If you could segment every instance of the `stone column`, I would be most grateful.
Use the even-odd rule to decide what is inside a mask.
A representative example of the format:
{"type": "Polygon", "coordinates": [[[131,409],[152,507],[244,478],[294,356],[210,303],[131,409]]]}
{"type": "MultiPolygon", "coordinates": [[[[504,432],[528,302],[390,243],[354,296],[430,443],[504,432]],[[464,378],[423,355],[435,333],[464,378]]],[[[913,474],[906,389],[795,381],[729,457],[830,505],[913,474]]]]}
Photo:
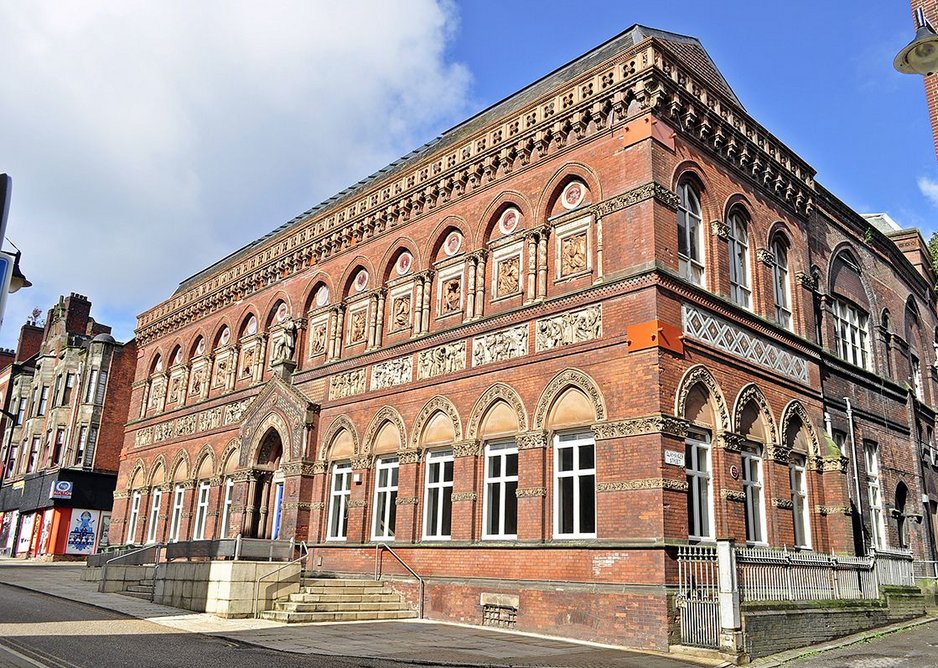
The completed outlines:
{"type": "MultiPolygon", "coordinates": [[[[326,503],[328,485],[327,464],[326,460],[317,460],[312,464],[311,492],[310,496],[305,498],[311,499],[308,532],[308,540],[313,543],[319,543],[324,542],[326,534],[325,529],[325,513],[327,512],[326,503]]],[[[301,486],[301,499],[303,499],[301,486]]]]}
{"type": "Polygon", "coordinates": [[[596,222],[596,278],[593,283],[599,283],[603,281],[604,272],[603,261],[603,221],[602,217],[597,217],[596,222]]]}
{"type": "Polygon", "coordinates": [[[264,372],[267,365],[267,350],[269,337],[266,333],[260,335],[257,346],[258,354],[255,362],[255,366],[253,372],[253,382],[258,383],[262,381],[264,372]]]}
{"type": "Polygon", "coordinates": [[[478,508],[481,500],[478,495],[479,483],[479,463],[482,450],[480,441],[468,440],[453,444],[454,460],[452,506],[451,539],[461,541],[473,541],[479,538],[478,508]]]}
{"type": "Polygon", "coordinates": [[[376,322],[375,347],[380,347],[382,344],[384,329],[384,321],[387,292],[385,288],[378,289],[377,299],[376,322]]]}
{"type": "Polygon", "coordinates": [[[422,332],[426,332],[429,331],[429,326],[431,310],[432,283],[433,277],[433,272],[426,272],[425,287],[423,295],[422,332]]]}
{"type": "Polygon", "coordinates": [[[476,275],[476,256],[469,256],[466,260],[468,267],[468,273],[466,291],[466,301],[463,321],[467,322],[474,318],[475,309],[476,275]]]}
{"type": "Polygon", "coordinates": [[[485,293],[486,281],[486,265],[487,251],[483,250],[477,254],[477,265],[475,307],[474,317],[479,318],[483,316],[484,312],[485,293]]]}
{"type": "Polygon", "coordinates": [[[537,256],[537,245],[535,233],[529,233],[526,238],[527,256],[527,275],[525,295],[524,303],[531,303],[536,297],[536,286],[537,256]]]}
{"type": "Polygon", "coordinates": [[[257,515],[258,509],[255,505],[256,501],[257,485],[257,478],[253,470],[245,473],[247,479],[246,494],[244,498],[244,508],[242,516],[241,527],[240,533],[244,536],[251,536],[251,528],[254,523],[257,515]]]}
{"type": "Polygon", "coordinates": [[[541,228],[538,238],[537,249],[537,299],[543,299],[546,297],[547,287],[547,281],[548,261],[547,254],[548,228],[541,228]]]}
{"type": "Polygon", "coordinates": [[[517,493],[518,533],[518,541],[542,541],[552,536],[552,529],[549,525],[550,515],[547,511],[547,458],[549,451],[547,447],[547,433],[540,430],[518,434],[516,441],[519,451],[518,471],[519,477],[517,493]]]}
{"type": "Polygon", "coordinates": [[[373,293],[368,298],[368,319],[366,341],[366,350],[369,350],[375,347],[377,319],[377,296],[373,293]]]}
{"type": "Polygon", "coordinates": [[[147,412],[151,387],[152,380],[146,380],[143,385],[141,408],[139,417],[144,418],[147,412]]]}

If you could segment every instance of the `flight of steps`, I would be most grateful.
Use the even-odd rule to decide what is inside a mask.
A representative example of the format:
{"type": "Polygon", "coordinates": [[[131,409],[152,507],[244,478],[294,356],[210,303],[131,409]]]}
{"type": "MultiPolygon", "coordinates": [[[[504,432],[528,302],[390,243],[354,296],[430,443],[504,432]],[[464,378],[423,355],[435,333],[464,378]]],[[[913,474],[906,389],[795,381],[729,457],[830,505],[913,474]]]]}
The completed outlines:
{"type": "Polygon", "coordinates": [[[154,579],[144,579],[132,584],[127,585],[123,591],[118,592],[124,595],[147,600],[152,602],[154,593],[154,579]]]}
{"type": "Polygon", "coordinates": [[[261,613],[262,618],[282,622],[297,623],[399,619],[416,618],[417,614],[401,599],[400,595],[376,581],[351,579],[302,578],[300,592],[289,596],[287,600],[276,601],[273,609],[261,613]]]}

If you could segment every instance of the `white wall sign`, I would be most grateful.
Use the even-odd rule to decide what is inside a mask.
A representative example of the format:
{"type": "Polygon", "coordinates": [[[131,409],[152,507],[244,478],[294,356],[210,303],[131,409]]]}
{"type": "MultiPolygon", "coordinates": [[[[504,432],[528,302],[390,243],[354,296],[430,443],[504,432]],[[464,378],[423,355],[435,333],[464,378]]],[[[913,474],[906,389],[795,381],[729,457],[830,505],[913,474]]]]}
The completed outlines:
{"type": "Polygon", "coordinates": [[[665,450],[664,457],[665,464],[673,465],[683,467],[685,466],[685,452],[665,450]]]}

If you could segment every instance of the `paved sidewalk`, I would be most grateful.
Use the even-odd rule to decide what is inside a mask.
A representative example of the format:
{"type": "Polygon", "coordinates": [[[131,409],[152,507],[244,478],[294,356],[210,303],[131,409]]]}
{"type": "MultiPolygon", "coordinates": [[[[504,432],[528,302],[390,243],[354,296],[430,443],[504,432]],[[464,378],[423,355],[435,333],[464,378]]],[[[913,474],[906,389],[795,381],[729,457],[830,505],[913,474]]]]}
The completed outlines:
{"type": "Polygon", "coordinates": [[[265,620],[243,619],[227,620],[209,614],[185,611],[118,594],[98,593],[95,584],[79,580],[83,567],[65,563],[40,563],[0,559],[0,582],[107,609],[182,631],[206,634],[279,651],[315,655],[340,656],[428,665],[576,667],[597,667],[676,668],[684,666],[714,665],[715,662],[674,657],[662,654],[627,651],[594,644],[570,642],[546,637],[423,621],[366,622],[339,624],[284,624],[265,620]]]}

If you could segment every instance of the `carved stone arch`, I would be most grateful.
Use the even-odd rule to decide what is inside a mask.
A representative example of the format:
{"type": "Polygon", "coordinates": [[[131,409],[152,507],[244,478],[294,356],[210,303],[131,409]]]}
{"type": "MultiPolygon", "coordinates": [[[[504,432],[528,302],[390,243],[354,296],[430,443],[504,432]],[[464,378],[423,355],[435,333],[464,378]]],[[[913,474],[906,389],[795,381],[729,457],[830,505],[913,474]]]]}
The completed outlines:
{"type": "Polygon", "coordinates": [[[305,457],[304,448],[306,441],[306,429],[313,421],[320,407],[310,402],[308,398],[295,387],[278,376],[273,376],[244,411],[239,436],[241,443],[240,466],[246,469],[253,461],[254,451],[259,445],[267,430],[266,424],[271,415],[278,415],[280,420],[278,432],[281,437],[285,461],[299,461],[305,457]]]}
{"type": "Polygon", "coordinates": [[[730,415],[725,397],[719,384],[709,370],[703,365],[699,364],[691,367],[686,371],[678,384],[675,394],[675,416],[687,419],[686,412],[687,399],[694,387],[700,384],[705,388],[710,398],[715,420],[719,423],[713,425],[715,429],[727,432],[730,428],[730,415]]]}
{"type": "Polygon", "coordinates": [[[130,490],[136,489],[133,484],[139,472],[140,475],[140,479],[145,485],[148,480],[145,463],[142,458],[137,460],[127,480],[127,489],[130,490]]]}
{"type": "Polygon", "coordinates": [[[202,339],[203,343],[203,354],[207,353],[209,350],[208,338],[203,329],[199,328],[189,341],[186,351],[186,360],[187,362],[198,356],[197,349],[199,340],[202,339]]]}
{"type": "MultiPolygon", "coordinates": [[[[738,209],[742,210],[750,227],[750,231],[754,219],[753,212],[755,208],[749,197],[740,192],[736,192],[727,197],[722,208],[722,213],[724,221],[728,221],[729,215],[734,209],[738,209]]],[[[750,232],[750,240],[753,240],[754,235],[750,232]]]]}
{"type": "Polygon", "coordinates": [[[216,463],[216,475],[219,477],[223,477],[226,472],[225,470],[229,457],[235,456],[237,462],[237,454],[240,448],[240,442],[238,438],[233,438],[227,443],[216,463]]]}
{"type": "MultiPolygon", "coordinates": [[[[535,221],[542,221],[546,220],[553,204],[560,195],[567,182],[577,177],[584,182],[590,191],[590,196],[593,204],[602,201],[603,197],[600,179],[594,170],[584,163],[578,162],[568,162],[558,168],[542,190],[535,209],[535,221]]],[[[584,210],[588,209],[584,204],[584,210]]]]}
{"type": "Polygon", "coordinates": [[[780,235],[788,248],[792,250],[795,236],[792,232],[791,228],[785,221],[777,220],[769,226],[767,235],[765,241],[766,246],[770,251],[776,238],[780,235]]]}
{"type": "Polygon", "coordinates": [[[744,411],[751,402],[755,403],[757,409],[761,415],[766,430],[765,437],[765,446],[767,450],[773,450],[779,443],[777,426],[769,404],[763,392],[757,385],[750,383],[743,387],[738,394],[734,407],[733,420],[733,429],[738,433],[743,433],[741,426],[744,411]]]}
{"type": "Polygon", "coordinates": [[[693,186],[701,206],[701,215],[704,223],[718,218],[723,214],[719,203],[714,196],[705,172],[697,162],[690,160],[684,160],[678,164],[672,172],[670,187],[673,193],[677,193],[680,185],[686,181],[693,186]]]}
{"type": "Polygon", "coordinates": [[[425,266],[429,267],[433,265],[450,228],[459,230],[463,236],[464,247],[458,252],[464,255],[473,250],[477,247],[472,228],[465,219],[459,216],[449,215],[436,225],[427,237],[427,243],[424,248],[425,266]]]}
{"type": "Polygon", "coordinates": [[[412,275],[421,271],[426,266],[424,258],[422,258],[418,244],[410,236],[399,236],[387,245],[387,249],[381,259],[379,265],[381,273],[378,278],[382,285],[392,278],[392,273],[398,258],[403,251],[409,252],[413,257],[413,265],[407,275],[412,275]]]}
{"type": "Polygon", "coordinates": [[[340,415],[333,420],[328,429],[321,440],[317,460],[322,461],[327,459],[329,449],[337,435],[343,430],[347,430],[351,436],[353,441],[353,451],[356,457],[361,451],[361,447],[357,432],[354,425],[350,419],[344,415],[340,415]]]}
{"type": "Polygon", "coordinates": [[[162,453],[157,456],[153,462],[148,476],[147,477],[147,486],[153,487],[154,483],[154,478],[157,471],[162,467],[164,478],[163,483],[168,482],[169,471],[167,467],[164,455],[162,453]]]}
{"type": "MultiPolygon", "coordinates": [[[[835,277],[833,270],[837,261],[843,261],[841,256],[846,256],[858,271],[859,279],[868,303],[860,306],[868,307],[870,315],[878,312],[878,301],[874,292],[871,288],[867,277],[868,269],[856,247],[847,240],[839,244],[831,251],[827,274],[826,288],[829,295],[836,292],[834,284],[835,277]]],[[[874,360],[878,357],[873,355],[874,360]]]]}
{"type": "Polygon", "coordinates": [[[157,349],[150,357],[147,367],[147,375],[151,376],[157,373],[167,372],[168,364],[166,359],[163,355],[161,349],[157,349]],[[157,368],[158,365],[162,367],[158,372],[157,368]]]}
{"type": "Polygon", "coordinates": [[[822,455],[820,442],[813,423],[810,419],[806,410],[799,400],[792,400],[784,407],[781,418],[779,435],[781,447],[788,449],[786,438],[788,430],[793,419],[797,417],[808,436],[809,450],[807,454],[809,459],[813,459],[822,455]]]}
{"type": "Polygon", "coordinates": [[[210,445],[206,444],[200,450],[195,460],[195,466],[192,473],[193,479],[198,479],[199,472],[206,458],[209,458],[211,462],[210,471],[214,472],[217,464],[216,463],[214,450],[210,445]]]}
{"type": "Polygon", "coordinates": [[[333,301],[337,302],[346,299],[351,293],[355,278],[360,270],[363,269],[367,271],[369,279],[368,284],[365,288],[364,292],[374,289],[379,286],[380,277],[376,273],[373,264],[369,259],[362,255],[358,255],[349,262],[338,284],[341,291],[340,294],[333,295],[333,301]]]}
{"type": "Polygon", "coordinates": [[[233,321],[237,326],[231,330],[232,340],[236,340],[245,335],[244,330],[251,316],[255,318],[259,332],[263,325],[257,308],[254,305],[250,304],[242,308],[238,315],[233,321]]]}
{"type": "Polygon", "coordinates": [[[518,227],[519,230],[529,228],[534,225],[533,221],[536,220],[534,208],[527,197],[519,191],[507,190],[498,194],[489,204],[478,222],[476,235],[482,244],[489,240],[502,212],[510,206],[516,207],[521,213],[523,224],[518,227]]]}
{"type": "Polygon", "coordinates": [[[532,426],[532,430],[543,430],[546,426],[549,412],[555,401],[564,391],[570,388],[575,388],[581,391],[592,404],[597,422],[606,420],[607,414],[605,401],[601,390],[598,385],[587,373],[575,368],[568,368],[556,375],[548,384],[541,395],[536,407],[532,426]]]}
{"type": "Polygon", "coordinates": [[[527,412],[519,394],[509,385],[500,382],[495,384],[483,393],[473,407],[467,424],[466,439],[475,440],[478,436],[482,420],[491,406],[498,401],[504,401],[512,408],[517,417],[519,433],[528,431],[528,419],[527,412]]]}
{"type": "Polygon", "coordinates": [[[260,452],[267,434],[272,430],[276,431],[280,438],[282,449],[281,461],[287,461],[291,459],[292,444],[291,433],[287,417],[275,407],[271,407],[263,418],[256,422],[248,432],[242,432],[240,466],[244,468],[251,468],[257,464],[260,452]]]}
{"type": "Polygon", "coordinates": [[[170,471],[172,481],[179,482],[190,479],[192,470],[190,457],[187,450],[182,449],[177,452],[170,471]],[[177,473],[181,466],[184,467],[185,472],[183,477],[177,479],[177,473]]]}
{"type": "Polygon", "coordinates": [[[463,440],[463,431],[462,422],[458,411],[452,402],[442,395],[437,395],[425,404],[415,419],[411,439],[411,448],[416,449],[421,446],[424,430],[431,418],[438,412],[447,416],[452,422],[456,441],[463,440]]]}
{"type": "Polygon", "coordinates": [[[383,406],[375,415],[366,429],[362,442],[362,454],[369,457],[374,451],[374,440],[385,423],[391,423],[397,428],[400,435],[400,440],[402,448],[406,442],[405,422],[399,412],[394,408],[390,406],[383,406]]]}
{"type": "Polygon", "coordinates": [[[214,329],[211,340],[207,341],[206,348],[207,351],[213,351],[220,347],[220,340],[222,333],[227,326],[232,340],[237,336],[237,332],[232,326],[228,318],[223,318],[214,329]]]}

